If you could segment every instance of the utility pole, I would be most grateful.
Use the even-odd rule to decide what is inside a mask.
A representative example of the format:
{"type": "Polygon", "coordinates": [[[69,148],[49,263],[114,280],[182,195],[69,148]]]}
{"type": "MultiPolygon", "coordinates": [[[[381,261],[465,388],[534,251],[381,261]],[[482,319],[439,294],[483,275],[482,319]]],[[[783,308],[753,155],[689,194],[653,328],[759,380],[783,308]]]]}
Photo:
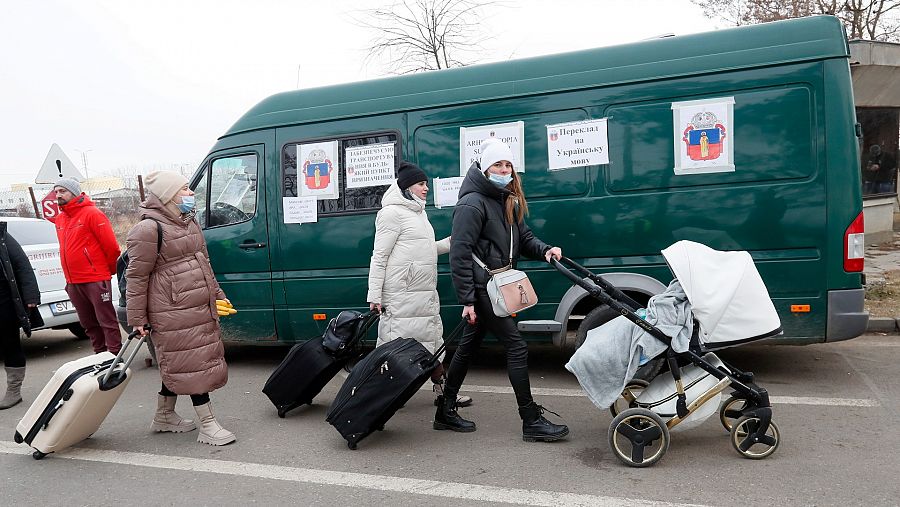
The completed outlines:
{"type": "Polygon", "coordinates": [[[81,154],[83,165],[83,170],[85,175],[85,179],[89,178],[87,166],[87,160],[86,153],[92,151],[92,149],[84,150],[80,150],[76,149],[75,151],[77,151],[81,154]]]}

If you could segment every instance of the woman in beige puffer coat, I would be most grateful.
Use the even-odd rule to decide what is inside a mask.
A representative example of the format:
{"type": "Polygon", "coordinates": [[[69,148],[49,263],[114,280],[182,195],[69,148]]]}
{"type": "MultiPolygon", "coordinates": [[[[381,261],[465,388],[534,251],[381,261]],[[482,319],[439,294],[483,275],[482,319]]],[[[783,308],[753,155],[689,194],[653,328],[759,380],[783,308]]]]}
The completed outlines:
{"type": "Polygon", "coordinates": [[[158,171],[146,176],[146,187],[150,193],[141,206],[141,221],[130,230],[127,237],[128,267],[126,272],[127,286],[126,293],[128,324],[146,334],[145,324],[150,326],[162,381],[157,408],[150,430],[158,432],[185,432],[197,428],[193,421],[181,418],[174,410],[177,394],[190,395],[200,422],[199,442],[214,445],[224,445],[235,441],[235,435],[218,424],[211,410],[208,393],[225,385],[228,377],[215,300],[227,300],[212,271],[204,238],[195,216],[193,192],[188,188],[186,178],[174,172],[158,171]],[[162,233],[162,242],[158,249],[159,229],[162,233]]]}
{"type": "MultiPolygon", "coordinates": [[[[428,191],[427,176],[416,164],[402,161],[398,170],[397,179],[382,196],[382,208],[377,215],[374,247],[370,263],[367,300],[371,309],[377,309],[380,313],[377,346],[400,337],[417,339],[430,353],[436,351],[443,343],[443,328],[440,316],[440,302],[437,290],[437,256],[449,252],[450,237],[436,241],[434,231],[427,217],[425,206],[428,191]]],[[[443,368],[440,364],[432,378],[439,393],[442,382],[443,368]]],[[[471,397],[460,396],[459,406],[471,405],[471,397]]]]}

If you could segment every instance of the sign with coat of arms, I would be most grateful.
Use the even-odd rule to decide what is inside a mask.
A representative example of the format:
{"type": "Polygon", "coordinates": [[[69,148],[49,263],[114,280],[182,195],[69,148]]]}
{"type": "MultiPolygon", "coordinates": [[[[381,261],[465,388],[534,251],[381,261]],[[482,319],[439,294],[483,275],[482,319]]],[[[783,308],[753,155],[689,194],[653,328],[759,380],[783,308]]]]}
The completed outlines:
{"type": "Polygon", "coordinates": [[[339,194],[338,188],[337,155],[338,141],[328,141],[317,143],[303,144],[299,145],[299,151],[297,159],[298,171],[298,186],[300,190],[300,197],[315,197],[319,199],[336,199],[339,194]]]}
{"type": "Polygon", "coordinates": [[[733,115],[734,97],[719,98],[672,103],[674,127],[675,161],[674,171],[676,175],[727,172],[735,171],[733,156],[733,115]]]}

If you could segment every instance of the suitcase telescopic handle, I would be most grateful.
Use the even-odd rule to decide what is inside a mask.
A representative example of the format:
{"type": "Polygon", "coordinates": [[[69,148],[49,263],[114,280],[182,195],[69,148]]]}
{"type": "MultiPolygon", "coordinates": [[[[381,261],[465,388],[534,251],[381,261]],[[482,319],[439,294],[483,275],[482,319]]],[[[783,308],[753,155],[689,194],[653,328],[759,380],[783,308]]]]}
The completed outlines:
{"type": "Polygon", "coordinates": [[[460,338],[463,334],[468,321],[463,317],[460,322],[448,336],[446,340],[442,344],[435,352],[432,357],[432,362],[436,362],[440,360],[440,356],[446,349],[447,344],[460,338]]]}
{"type": "Polygon", "coordinates": [[[132,348],[131,345],[136,337],[140,335],[139,329],[132,331],[127,337],[126,341],[109,367],[100,384],[102,387],[107,385],[115,369],[120,363],[124,364],[118,375],[119,380],[124,379],[125,373],[135,358],[145,340],[150,334],[150,327],[146,327],[148,333],[140,338],[137,342],[137,346],[132,348]],[[121,359],[125,356],[126,351],[131,350],[126,360],[121,359]]]}

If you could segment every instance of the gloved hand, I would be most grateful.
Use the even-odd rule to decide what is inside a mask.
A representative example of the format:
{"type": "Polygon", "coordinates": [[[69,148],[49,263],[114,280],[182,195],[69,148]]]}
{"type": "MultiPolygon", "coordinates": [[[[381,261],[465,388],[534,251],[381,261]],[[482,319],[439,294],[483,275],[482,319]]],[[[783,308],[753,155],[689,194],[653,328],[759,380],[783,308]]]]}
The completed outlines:
{"type": "Polygon", "coordinates": [[[237,310],[233,308],[233,306],[229,300],[220,300],[216,299],[216,306],[217,312],[219,316],[226,316],[231,315],[237,313],[237,310]]]}

